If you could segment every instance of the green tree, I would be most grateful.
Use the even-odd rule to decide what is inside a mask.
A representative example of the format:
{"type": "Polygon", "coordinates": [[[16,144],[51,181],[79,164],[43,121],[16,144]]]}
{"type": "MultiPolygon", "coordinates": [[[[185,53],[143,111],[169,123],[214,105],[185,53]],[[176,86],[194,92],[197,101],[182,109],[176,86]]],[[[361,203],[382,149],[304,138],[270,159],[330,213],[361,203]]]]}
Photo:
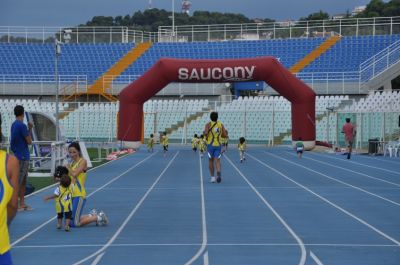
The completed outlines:
{"type": "Polygon", "coordinates": [[[301,21],[319,20],[321,20],[329,19],[330,18],[329,14],[320,10],[319,12],[313,13],[308,16],[309,17],[304,18],[300,18],[301,21]]]}
{"type": "Polygon", "coordinates": [[[365,10],[361,13],[356,16],[357,17],[381,17],[396,16],[400,16],[400,0],[392,0],[387,3],[386,3],[381,0],[371,0],[371,2],[367,5],[365,10]]]}
{"type": "Polygon", "coordinates": [[[87,26],[114,26],[114,18],[110,16],[94,16],[92,20],[86,23],[87,26]]]}
{"type": "MultiPolygon", "coordinates": [[[[86,23],[86,26],[128,26],[133,27],[137,30],[158,31],[158,26],[171,26],[172,22],[171,17],[172,13],[163,9],[158,9],[154,8],[143,11],[137,11],[131,16],[128,15],[124,16],[109,17],[101,16],[96,16],[86,23]]],[[[234,24],[251,23],[255,21],[241,14],[225,13],[203,11],[195,11],[192,16],[190,16],[184,13],[175,13],[175,26],[186,25],[196,25],[219,24],[234,24]]],[[[265,21],[274,21],[270,19],[265,19],[265,21]]]]}
{"type": "Polygon", "coordinates": [[[371,0],[371,1],[367,6],[365,11],[363,12],[365,13],[367,17],[373,17],[378,16],[383,13],[382,12],[384,8],[385,4],[382,0],[371,0]]]}
{"type": "Polygon", "coordinates": [[[382,11],[382,15],[385,16],[400,16],[400,0],[393,0],[389,2],[384,6],[384,7],[382,11]]]}

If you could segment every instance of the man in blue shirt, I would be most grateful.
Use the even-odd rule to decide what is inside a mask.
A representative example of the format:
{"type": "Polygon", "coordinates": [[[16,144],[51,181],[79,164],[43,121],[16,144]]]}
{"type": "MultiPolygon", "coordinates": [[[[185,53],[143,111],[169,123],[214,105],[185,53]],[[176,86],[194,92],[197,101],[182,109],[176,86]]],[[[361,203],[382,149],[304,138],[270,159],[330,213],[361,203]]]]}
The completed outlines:
{"type": "Polygon", "coordinates": [[[14,113],[16,118],[11,127],[11,141],[10,146],[12,151],[19,161],[20,168],[19,169],[19,183],[20,187],[19,192],[19,211],[26,210],[32,210],[29,206],[25,204],[25,199],[24,199],[26,187],[28,173],[29,167],[30,154],[29,150],[28,145],[32,144],[31,130],[33,126],[32,123],[28,123],[28,127],[23,123],[24,117],[24,109],[22,105],[17,105],[14,109],[14,113]]]}

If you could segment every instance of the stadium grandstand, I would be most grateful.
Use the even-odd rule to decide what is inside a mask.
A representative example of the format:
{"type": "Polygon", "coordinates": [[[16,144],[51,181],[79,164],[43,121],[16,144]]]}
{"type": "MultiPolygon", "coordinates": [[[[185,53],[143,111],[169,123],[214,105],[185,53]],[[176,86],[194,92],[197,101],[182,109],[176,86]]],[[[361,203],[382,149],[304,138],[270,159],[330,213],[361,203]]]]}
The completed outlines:
{"type": "Polygon", "coordinates": [[[10,148],[12,125],[15,119],[13,110],[16,105],[24,105],[27,122],[33,122],[30,175],[46,176],[48,185],[25,198],[31,207],[19,205],[18,214],[9,229],[9,249],[16,264],[188,264],[255,264],[329,264],[398,265],[400,254],[399,206],[400,122],[400,17],[375,17],[371,18],[343,18],[324,20],[237,24],[160,26],[157,32],[144,32],[125,27],[16,27],[0,26],[0,97],[1,131],[4,135],[1,148],[10,148]],[[68,164],[73,196],[78,199],[78,212],[87,204],[86,216],[73,215],[71,224],[91,228],[70,228],[68,220],[62,233],[59,211],[56,230],[54,207],[43,202],[43,192],[52,194],[56,166],[68,164]],[[349,118],[356,128],[354,143],[345,138],[343,126],[349,118]],[[230,147],[220,144],[225,127],[229,134],[230,147]],[[205,148],[216,148],[216,155],[202,155],[205,148]],[[209,136],[207,140],[194,137],[202,135],[207,123],[209,136]],[[215,111],[223,124],[209,122],[215,111]]]}
{"type": "MultiPolygon", "coordinates": [[[[83,139],[87,141],[115,141],[116,135],[119,91],[141,76],[161,58],[167,57],[185,59],[234,59],[272,56],[315,91],[317,95],[316,108],[316,140],[340,146],[343,142],[340,125],[349,114],[353,116],[361,133],[357,140],[358,148],[367,148],[369,139],[376,138],[386,141],[398,139],[399,93],[391,88],[391,81],[399,75],[400,41],[400,17],[367,19],[342,19],[309,23],[301,21],[285,25],[281,23],[266,23],[234,25],[176,26],[173,36],[171,27],[160,27],[158,34],[133,31],[125,27],[111,28],[23,28],[1,27],[0,60],[0,88],[5,134],[7,138],[12,119],[11,106],[17,103],[25,104],[29,111],[46,111],[55,114],[57,108],[54,99],[56,89],[60,95],[59,114],[63,137],[70,139],[83,139]],[[61,55],[55,56],[55,38],[60,39],[61,55]],[[55,61],[58,66],[56,75],[55,61]]],[[[272,145],[291,142],[291,120],[290,103],[264,82],[250,82],[244,83],[221,83],[170,84],[144,105],[144,137],[167,130],[173,142],[186,143],[195,132],[200,132],[209,112],[215,110],[220,113],[228,128],[241,128],[232,133],[232,139],[238,139],[240,135],[245,135],[249,142],[272,145]]]]}

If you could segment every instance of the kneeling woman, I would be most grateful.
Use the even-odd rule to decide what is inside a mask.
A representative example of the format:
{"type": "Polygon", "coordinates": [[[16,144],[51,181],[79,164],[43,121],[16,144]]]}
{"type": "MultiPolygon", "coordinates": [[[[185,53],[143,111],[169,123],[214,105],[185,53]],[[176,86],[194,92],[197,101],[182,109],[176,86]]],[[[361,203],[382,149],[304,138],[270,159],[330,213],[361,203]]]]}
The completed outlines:
{"type": "Polygon", "coordinates": [[[72,210],[71,227],[77,227],[84,226],[91,223],[96,223],[96,225],[108,225],[108,219],[105,213],[101,210],[98,214],[94,208],[88,215],[82,215],[83,210],[86,202],[86,194],[85,185],[87,173],[87,161],[82,157],[81,152],[80,146],[78,142],[74,142],[69,145],[68,149],[69,155],[72,160],[71,164],[68,167],[70,176],[72,180],[73,187],[72,196],[72,210]]]}

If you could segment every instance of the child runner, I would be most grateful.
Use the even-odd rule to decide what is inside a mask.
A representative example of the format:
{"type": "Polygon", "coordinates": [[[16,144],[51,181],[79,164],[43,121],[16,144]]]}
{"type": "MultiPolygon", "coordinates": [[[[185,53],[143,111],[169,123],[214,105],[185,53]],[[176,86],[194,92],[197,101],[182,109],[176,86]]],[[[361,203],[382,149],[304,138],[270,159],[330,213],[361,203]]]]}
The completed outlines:
{"type": "Polygon", "coordinates": [[[299,137],[297,142],[296,143],[296,151],[299,159],[301,159],[304,149],[304,145],[302,141],[302,139],[303,138],[299,137]]]}
{"type": "Polygon", "coordinates": [[[224,150],[225,153],[228,149],[228,147],[229,137],[227,135],[228,135],[228,131],[226,129],[226,134],[227,134],[225,138],[224,136],[222,139],[224,150]]]}
{"type": "Polygon", "coordinates": [[[168,140],[167,133],[165,132],[163,132],[163,135],[161,141],[162,146],[163,144],[164,156],[166,156],[166,152],[168,151],[168,144],[169,138],[168,140]]]}
{"type": "Polygon", "coordinates": [[[63,217],[65,217],[65,226],[64,228],[66,232],[70,231],[70,222],[72,214],[72,194],[70,186],[71,180],[68,174],[68,169],[62,166],[58,166],[55,172],[54,179],[60,184],[55,188],[54,194],[44,197],[44,202],[49,200],[54,199],[56,205],[57,219],[57,229],[61,229],[63,217]]]}
{"type": "Polygon", "coordinates": [[[148,152],[153,152],[154,140],[154,135],[152,134],[150,134],[150,138],[148,139],[147,146],[148,152]]]}
{"type": "Polygon", "coordinates": [[[199,156],[203,157],[204,153],[206,150],[207,142],[203,135],[203,133],[200,137],[199,142],[199,147],[201,155],[199,156]]]}
{"type": "Polygon", "coordinates": [[[245,139],[244,137],[240,137],[239,139],[238,148],[240,155],[240,163],[241,163],[245,160],[246,160],[245,156],[244,156],[246,148],[246,144],[245,139]]]}
{"type": "Polygon", "coordinates": [[[192,149],[195,153],[197,150],[198,142],[198,138],[197,134],[194,134],[194,138],[193,136],[191,143],[192,143],[192,149]]]}

